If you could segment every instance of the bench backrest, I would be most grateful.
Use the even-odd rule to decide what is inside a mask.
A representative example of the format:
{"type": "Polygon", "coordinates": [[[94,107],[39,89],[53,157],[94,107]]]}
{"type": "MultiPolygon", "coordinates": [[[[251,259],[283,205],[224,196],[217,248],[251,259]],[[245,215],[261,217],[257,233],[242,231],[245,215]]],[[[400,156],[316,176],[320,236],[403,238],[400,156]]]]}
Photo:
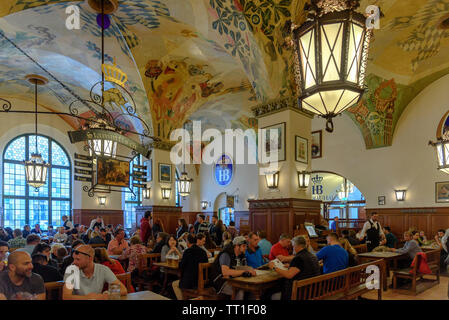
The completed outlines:
{"type": "Polygon", "coordinates": [[[438,266],[439,269],[440,263],[440,259],[441,249],[437,248],[439,249],[435,249],[431,250],[425,252],[427,257],[427,262],[429,266],[438,266]]]}
{"type": "Polygon", "coordinates": [[[209,270],[213,265],[213,263],[200,263],[198,268],[198,291],[200,291],[204,289],[207,282],[208,282],[209,276],[209,270]]]}
{"type": "MultiPolygon", "coordinates": [[[[368,263],[345,269],[331,273],[318,276],[303,280],[297,280],[293,282],[292,295],[291,300],[321,300],[334,295],[346,292],[352,288],[365,284],[366,278],[371,274],[367,272],[367,266],[376,265],[380,268],[383,267],[384,261],[382,260],[377,260],[368,263]]],[[[379,280],[379,288],[382,281],[381,282],[382,272],[379,272],[380,279],[379,280]]]]}

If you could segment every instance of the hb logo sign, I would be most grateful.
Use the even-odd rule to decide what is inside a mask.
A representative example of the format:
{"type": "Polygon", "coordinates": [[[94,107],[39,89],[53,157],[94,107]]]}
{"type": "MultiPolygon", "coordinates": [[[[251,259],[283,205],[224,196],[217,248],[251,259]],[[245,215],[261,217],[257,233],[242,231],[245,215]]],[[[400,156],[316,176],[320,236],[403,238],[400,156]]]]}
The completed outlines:
{"type": "Polygon", "coordinates": [[[312,186],[312,194],[316,194],[318,195],[323,194],[323,186],[321,185],[314,185],[316,186],[312,186]]]}

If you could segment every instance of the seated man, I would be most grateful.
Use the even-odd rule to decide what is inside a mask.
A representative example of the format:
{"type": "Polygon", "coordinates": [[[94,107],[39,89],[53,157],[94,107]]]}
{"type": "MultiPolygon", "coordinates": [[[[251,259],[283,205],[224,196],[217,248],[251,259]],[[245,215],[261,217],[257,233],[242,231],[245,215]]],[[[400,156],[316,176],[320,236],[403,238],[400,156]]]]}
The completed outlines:
{"type": "Polygon", "coordinates": [[[125,233],[124,229],[118,228],[117,229],[114,234],[115,238],[109,242],[107,250],[109,255],[121,255],[129,246],[128,242],[124,239],[125,237],[125,233]]]}
{"type": "Polygon", "coordinates": [[[37,253],[39,254],[34,254],[32,258],[33,267],[33,271],[37,274],[38,274],[43,278],[44,282],[50,282],[61,281],[63,278],[61,274],[59,273],[58,269],[50,265],[48,265],[48,261],[46,256],[43,254],[37,253]]]}
{"type": "Polygon", "coordinates": [[[210,258],[212,257],[212,253],[208,250],[207,250],[205,246],[206,238],[205,234],[200,232],[196,235],[196,243],[198,247],[204,250],[207,255],[208,258],[210,258]]]}
{"type": "Polygon", "coordinates": [[[319,260],[323,260],[323,274],[331,273],[340,270],[347,268],[349,261],[349,257],[347,251],[340,245],[337,233],[330,233],[327,237],[328,246],[321,249],[316,255],[319,260]]]}
{"type": "MultiPolygon", "coordinates": [[[[211,278],[213,282],[213,285],[218,294],[231,295],[233,294],[232,286],[225,280],[230,277],[238,277],[244,275],[255,276],[256,272],[252,268],[238,269],[239,266],[245,265],[245,254],[247,247],[247,240],[242,236],[237,236],[230,245],[226,246],[224,250],[220,252],[220,253],[214,261],[211,273],[211,278]]],[[[236,295],[236,300],[242,300],[244,292],[240,289],[236,295]]]]}
{"type": "Polygon", "coordinates": [[[8,258],[8,272],[0,272],[0,300],[28,300],[32,299],[41,300],[45,300],[46,296],[44,282],[41,276],[32,272],[33,268],[31,257],[27,252],[21,251],[13,251],[8,258]]]}
{"type": "Polygon", "coordinates": [[[78,269],[78,274],[65,271],[64,280],[66,283],[63,288],[63,300],[88,300],[92,299],[97,300],[108,300],[108,292],[106,291],[102,294],[105,284],[112,285],[120,285],[120,295],[127,295],[127,290],[121,281],[119,281],[112,271],[106,266],[94,263],[94,256],[95,252],[93,248],[87,245],[81,245],[73,252],[74,264],[78,269]],[[75,277],[79,276],[78,282],[72,277],[75,277]],[[78,284],[78,288],[74,285],[78,284]]]}
{"type": "Polygon", "coordinates": [[[258,234],[260,240],[258,244],[262,252],[262,255],[269,255],[270,251],[271,251],[272,245],[266,238],[266,236],[267,236],[265,231],[259,231],[258,234]]]}
{"type": "MultiPolygon", "coordinates": [[[[347,239],[351,245],[359,245],[360,243],[360,241],[354,237],[355,233],[351,237],[351,232],[349,230],[345,229],[346,230],[342,230],[341,235],[342,233],[343,238],[347,239]]],[[[351,231],[355,232],[352,230],[351,230],[351,231]]]]}
{"type": "Polygon", "coordinates": [[[405,259],[401,260],[398,261],[398,266],[401,268],[406,268],[410,266],[417,253],[422,251],[417,241],[413,239],[413,237],[412,233],[408,231],[404,233],[404,240],[406,241],[403,247],[398,249],[392,248],[390,248],[390,251],[402,254],[406,254],[406,255],[405,259]]]}
{"type": "Polygon", "coordinates": [[[19,229],[15,229],[13,232],[13,234],[14,238],[9,240],[8,241],[9,247],[12,248],[24,248],[26,245],[26,239],[24,238],[23,237],[22,231],[19,229]]]}
{"type": "Polygon", "coordinates": [[[295,256],[289,254],[288,247],[290,245],[291,237],[287,234],[281,234],[279,242],[273,245],[270,251],[269,258],[269,260],[273,260],[277,258],[281,261],[284,262],[290,262],[294,257],[295,256]]]}
{"type": "Polygon", "coordinates": [[[265,264],[262,256],[262,252],[260,248],[258,246],[259,241],[259,237],[256,233],[252,232],[248,234],[249,244],[245,254],[247,265],[255,269],[265,264]]]}
{"type": "Polygon", "coordinates": [[[292,284],[294,280],[301,280],[320,275],[320,266],[317,257],[307,250],[307,240],[302,236],[297,236],[292,239],[292,245],[295,253],[296,253],[287,270],[283,270],[275,267],[273,262],[268,263],[270,268],[275,271],[287,280],[284,283],[282,292],[272,295],[272,300],[279,300],[281,293],[282,293],[282,300],[291,300],[292,284]]]}
{"type": "Polygon", "coordinates": [[[33,251],[37,244],[39,244],[41,240],[39,236],[36,234],[29,234],[26,238],[26,246],[23,248],[18,249],[15,251],[23,251],[29,253],[30,257],[32,255],[33,251]]]}
{"type": "Polygon", "coordinates": [[[79,240],[77,241],[76,241],[72,244],[72,248],[71,255],[67,256],[64,257],[61,265],[60,270],[60,271],[63,276],[65,272],[67,267],[72,264],[73,264],[74,261],[73,256],[74,251],[80,246],[85,244],[83,241],[79,240]]]}
{"type": "Polygon", "coordinates": [[[386,226],[384,229],[385,239],[386,237],[386,242],[385,246],[389,247],[390,248],[395,248],[395,246],[397,242],[398,241],[396,237],[391,231],[390,227],[386,226]]]}
{"type": "Polygon", "coordinates": [[[185,289],[196,289],[198,284],[198,267],[200,263],[207,263],[208,259],[207,255],[204,250],[198,247],[196,237],[190,233],[187,237],[187,249],[183,253],[182,258],[180,262],[179,267],[181,274],[180,280],[175,280],[172,284],[174,291],[178,300],[183,300],[182,292],[178,288],[185,289]]]}

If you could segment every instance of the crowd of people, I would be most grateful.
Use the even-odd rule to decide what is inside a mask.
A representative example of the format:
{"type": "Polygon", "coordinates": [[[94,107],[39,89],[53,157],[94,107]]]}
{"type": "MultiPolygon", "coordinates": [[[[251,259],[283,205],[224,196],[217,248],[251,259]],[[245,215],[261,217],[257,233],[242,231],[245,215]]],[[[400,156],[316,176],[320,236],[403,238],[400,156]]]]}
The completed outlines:
{"type": "MultiPolygon", "coordinates": [[[[358,233],[352,230],[341,230],[340,235],[330,229],[326,238],[328,244],[319,250],[313,248],[307,234],[294,235],[281,234],[277,243],[272,244],[266,237],[266,232],[262,230],[239,234],[232,221],[228,227],[214,215],[210,220],[200,213],[195,223],[190,225],[182,218],[178,220],[178,229],[172,234],[168,233],[161,220],[153,221],[151,212],[146,212],[140,223],[140,228],[130,235],[122,226],[105,225],[101,217],[94,218],[88,227],[72,223],[65,215],[56,233],[50,225],[45,233],[36,224],[32,230],[27,224],[22,230],[0,229],[0,299],[45,299],[44,283],[70,280],[72,265],[80,270],[79,288],[63,287],[63,299],[108,299],[111,291],[104,289],[113,287],[124,296],[129,290],[116,276],[130,271],[132,283],[131,291],[138,287],[141,279],[156,283],[155,290],[161,290],[164,277],[164,268],[154,268],[144,275],[139,270],[139,257],[146,253],[158,253],[162,262],[172,259],[179,261],[180,277],[168,277],[171,285],[167,294],[173,298],[183,299],[183,291],[197,288],[199,263],[212,262],[209,284],[219,296],[228,297],[232,295],[232,288],[226,279],[239,276],[251,277],[257,274],[257,269],[272,269],[283,278],[278,285],[265,292],[263,299],[290,299],[293,280],[304,279],[341,270],[358,264],[357,252],[353,246],[365,243],[369,251],[390,251],[405,254],[402,266],[409,266],[416,254],[422,251],[420,246],[431,243],[422,231],[411,230],[404,233],[405,242],[402,248],[397,248],[398,240],[387,226],[383,228],[377,220],[377,214],[372,214],[358,233]]],[[[442,249],[441,262],[444,268],[447,262],[447,243],[449,232],[441,229],[434,238],[433,244],[442,249]]],[[[252,299],[248,293],[238,291],[236,299],[252,299]]]]}

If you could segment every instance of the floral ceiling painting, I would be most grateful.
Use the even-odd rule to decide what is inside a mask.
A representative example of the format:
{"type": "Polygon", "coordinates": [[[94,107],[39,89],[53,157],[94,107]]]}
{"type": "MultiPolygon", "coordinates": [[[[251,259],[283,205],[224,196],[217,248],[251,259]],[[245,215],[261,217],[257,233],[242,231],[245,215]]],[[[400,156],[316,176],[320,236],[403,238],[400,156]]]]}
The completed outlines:
{"type": "MultiPolygon", "coordinates": [[[[295,96],[294,61],[290,31],[292,25],[300,25],[305,19],[303,8],[307,0],[120,0],[118,10],[111,15],[111,25],[106,31],[106,63],[116,62],[128,75],[127,87],[136,102],[138,114],[152,127],[152,134],[167,141],[171,132],[189,120],[200,120],[204,129],[257,128],[257,121],[250,110],[254,106],[281,98],[295,96]]],[[[449,0],[361,0],[359,11],[364,12],[368,5],[379,5],[383,14],[371,45],[366,82],[367,91],[359,103],[346,112],[364,137],[366,148],[388,147],[393,143],[395,128],[402,113],[413,98],[429,84],[449,72],[449,23],[443,23],[449,12],[449,0]]],[[[90,87],[101,78],[100,68],[101,54],[100,30],[95,20],[96,15],[84,1],[42,0],[3,0],[0,9],[0,29],[21,48],[82,98],[88,96],[90,87]],[[66,7],[74,4],[80,8],[81,30],[65,29],[66,7]]],[[[9,44],[0,39],[0,95],[6,97],[14,96],[33,102],[32,88],[23,78],[28,73],[43,73],[38,67],[9,44]]],[[[67,111],[73,95],[53,81],[42,89],[41,105],[50,110],[67,111]]],[[[107,94],[107,103],[113,108],[123,108],[127,99],[111,89],[107,94]]],[[[129,124],[140,131],[139,122],[129,124]]],[[[77,123],[65,118],[74,127],[77,123]]]]}

